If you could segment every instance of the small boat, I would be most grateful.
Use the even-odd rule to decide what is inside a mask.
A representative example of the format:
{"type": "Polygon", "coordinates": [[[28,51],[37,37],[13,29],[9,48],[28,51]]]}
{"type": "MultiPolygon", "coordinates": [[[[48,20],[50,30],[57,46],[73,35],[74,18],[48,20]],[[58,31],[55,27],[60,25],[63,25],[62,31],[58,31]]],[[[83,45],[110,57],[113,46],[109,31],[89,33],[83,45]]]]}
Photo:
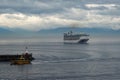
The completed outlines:
{"type": "Polygon", "coordinates": [[[32,60],[30,59],[29,54],[27,50],[27,46],[26,49],[25,53],[24,53],[17,59],[15,59],[11,61],[11,65],[19,65],[30,64],[32,60]]]}
{"type": "Polygon", "coordinates": [[[22,55],[20,58],[16,60],[12,60],[11,63],[11,65],[22,65],[27,64],[31,64],[31,61],[29,59],[25,59],[22,55]]]}

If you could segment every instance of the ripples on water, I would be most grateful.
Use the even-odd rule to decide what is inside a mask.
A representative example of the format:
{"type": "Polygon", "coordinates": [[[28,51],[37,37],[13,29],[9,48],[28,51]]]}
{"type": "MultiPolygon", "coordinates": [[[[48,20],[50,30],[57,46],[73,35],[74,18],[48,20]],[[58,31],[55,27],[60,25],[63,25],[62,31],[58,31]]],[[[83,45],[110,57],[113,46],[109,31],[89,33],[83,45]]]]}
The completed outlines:
{"type": "MultiPolygon", "coordinates": [[[[29,47],[29,52],[32,52],[34,57],[37,59],[31,62],[33,63],[29,65],[19,65],[21,66],[13,65],[11,66],[9,62],[0,62],[0,79],[3,80],[120,80],[120,44],[119,42],[111,43],[97,43],[89,42],[89,44],[64,44],[61,42],[43,42],[37,43],[39,42],[33,42],[35,43],[31,43],[27,46],[29,47]]],[[[25,47],[24,43],[20,44],[15,44],[17,43],[13,44],[1,44],[0,47],[0,54],[19,54],[24,52],[24,47],[25,47]]]]}

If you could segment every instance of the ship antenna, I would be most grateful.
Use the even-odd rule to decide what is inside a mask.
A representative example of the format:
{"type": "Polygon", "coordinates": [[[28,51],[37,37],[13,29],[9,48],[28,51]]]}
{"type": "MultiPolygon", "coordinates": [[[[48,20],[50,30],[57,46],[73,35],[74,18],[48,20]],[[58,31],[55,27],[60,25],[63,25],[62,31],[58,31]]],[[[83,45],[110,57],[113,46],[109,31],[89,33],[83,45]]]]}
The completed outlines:
{"type": "Polygon", "coordinates": [[[26,45],[25,49],[25,53],[28,53],[28,47],[26,45]]]}

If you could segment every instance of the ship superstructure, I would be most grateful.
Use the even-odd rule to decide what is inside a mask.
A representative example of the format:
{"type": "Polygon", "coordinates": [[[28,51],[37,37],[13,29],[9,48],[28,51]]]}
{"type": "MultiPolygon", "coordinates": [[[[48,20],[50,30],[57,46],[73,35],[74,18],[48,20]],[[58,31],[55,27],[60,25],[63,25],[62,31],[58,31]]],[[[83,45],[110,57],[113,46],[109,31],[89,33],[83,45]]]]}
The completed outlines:
{"type": "Polygon", "coordinates": [[[75,34],[71,31],[70,31],[66,33],[64,33],[64,43],[87,43],[87,42],[89,39],[89,35],[87,34],[82,33],[80,34],[75,34]]]}

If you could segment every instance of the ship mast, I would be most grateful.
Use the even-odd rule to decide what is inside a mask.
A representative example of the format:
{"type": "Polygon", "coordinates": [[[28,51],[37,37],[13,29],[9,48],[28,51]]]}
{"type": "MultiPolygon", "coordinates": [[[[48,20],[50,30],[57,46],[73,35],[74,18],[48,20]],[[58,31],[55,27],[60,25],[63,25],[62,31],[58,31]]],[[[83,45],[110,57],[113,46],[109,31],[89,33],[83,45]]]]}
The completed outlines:
{"type": "Polygon", "coordinates": [[[28,47],[26,45],[25,49],[25,53],[28,53],[28,47]]]}

